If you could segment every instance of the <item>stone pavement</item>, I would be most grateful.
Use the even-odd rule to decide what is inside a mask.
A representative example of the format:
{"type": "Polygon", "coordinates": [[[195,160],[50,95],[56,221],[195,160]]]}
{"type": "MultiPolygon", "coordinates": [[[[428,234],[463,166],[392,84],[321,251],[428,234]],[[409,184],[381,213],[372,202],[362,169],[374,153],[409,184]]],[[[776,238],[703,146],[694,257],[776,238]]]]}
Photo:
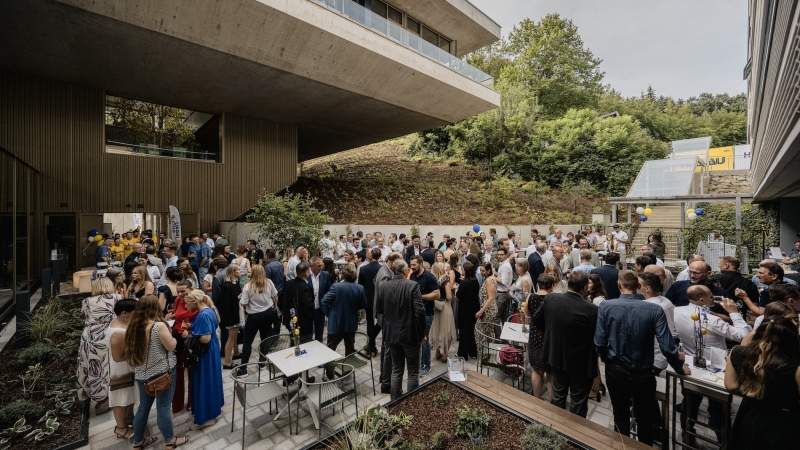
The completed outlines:
{"type": "MultiPolygon", "coordinates": [[[[303,400],[299,410],[299,434],[290,434],[288,417],[284,414],[278,421],[273,421],[276,412],[275,407],[269,415],[269,404],[264,404],[247,412],[244,436],[245,448],[250,450],[269,449],[279,450],[298,449],[318,439],[318,432],[303,400]]],[[[231,432],[231,418],[233,390],[233,381],[228,370],[223,370],[225,403],[216,424],[203,430],[189,431],[193,417],[186,411],[173,415],[173,425],[176,436],[189,435],[190,441],[185,448],[194,449],[215,450],[231,448],[241,448],[242,430],[241,407],[237,400],[236,420],[231,432]]],[[[114,435],[114,420],[110,411],[90,418],[89,445],[81,448],[87,450],[111,450],[132,448],[132,444],[114,435]]],[[[357,370],[356,379],[358,393],[358,406],[360,411],[373,403],[386,404],[390,399],[388,394],[381,394],[378,381],[379,371],[379,357],[373,359],[377,395],[373,395],[370,368],[369,364],[357,370]]],[[[337,409],[335,416],[329,409],[321,412],[322,436],[327,435],[355,418],[356,407],[352,401],[345,401],[344,418],[337,409]]],[[[600,402],[590,400],[587,418],[600,425],[613,429],[613,417],[610,400],[606,394],[600,402]]],[[[433,360],[431,374],[420,380],[420,384],[446,371],[446,364],[433,360]]],[[[148,428],[153,435],[161,437],[157,427],[154,405],[150,413],[148,428]]],[[[490,377],[510,383],[502,374],[492,373],[490,377]]],[[[707,420],[705,403],[700,409],[700,420],[707,420]]],[[[530,368],[526,374],[526,390],[530,391],[530,368]]],[[[292,404],[292,433],[295,427],[294,418],[296,404],[292,404]]],[[[317,369],[311,372],[321,381],[322,369],[317,369]]],[[[450,348],[450,356],[456,356],[457,342],[450,348]]],[[[477,368],[472,360],[468,362],[468,370],[473,371],[477,368]]],[[[164,448],[163,439],[150,448],[164,448]]],[[[286,399],[280,399],[279,407],[286,405],[286,399]]],[[[734,412],[738,406],[738,401],[734,399],[734,412]]],[[[365,326],[361,324],[360,331],[365,332],[365,326]]],[[[343,351],[344,344],[340,344],[339,352],[343,351]]],[[[251,370],[250,377],[255,377],[255,373],[251,370]]],[[[682,399],[679,392],[678,403],[682,399]]],[[[254,350],[258,349],[256,340],[254,350]]],[[[601,375],[605,371],[601,366],[601,375]]]]}

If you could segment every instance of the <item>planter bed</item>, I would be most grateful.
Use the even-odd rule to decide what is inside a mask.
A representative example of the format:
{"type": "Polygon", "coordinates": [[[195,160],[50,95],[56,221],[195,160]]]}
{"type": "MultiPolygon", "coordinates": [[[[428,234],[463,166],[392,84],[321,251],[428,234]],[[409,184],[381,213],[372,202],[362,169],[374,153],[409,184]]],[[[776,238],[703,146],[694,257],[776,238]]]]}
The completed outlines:
{"type": "MultiPolygon", "coordinates": [[[[35,448],[39,450],[70,450],[86,445],[88,441],[88,428],[89,402],[78,402],[76,394],[76,376],[77,355],[81,333],[83,328],[80,310],[81,302],[85,295],[49,300],[58,302],[62,312],[59,318],[65,325],[65,329],[56,333],[46,341],[31,340],[31,344],[46,345],[57,355],[41,362],[38,378],[34,382],[29,363],[22,363],[17,358],[22,350],[17,345],[13,338],[0,353],[3,368],[0,372],[0,411],[17,400],[27,402],[34,410],[27,409],[26,424],[32,428],[8,441],[9,448],[35,448]],[[39,441],[25,438],[33,429],[44,429],[45,423],[36,423],[47,411],[55,409],[58,400],[54,395],[56,391],[61,391],[65,401],[73,400],[67,411],[61,411],[55,416],[58,423],[57,429],[50,435],[39,441]]],[[[0,433],[12,427],[19,418],[7,412],[0,415],[0,433]]],[[[32,315],[34,316],[47,309],[47,302],[39,302],[32,315]]]]}

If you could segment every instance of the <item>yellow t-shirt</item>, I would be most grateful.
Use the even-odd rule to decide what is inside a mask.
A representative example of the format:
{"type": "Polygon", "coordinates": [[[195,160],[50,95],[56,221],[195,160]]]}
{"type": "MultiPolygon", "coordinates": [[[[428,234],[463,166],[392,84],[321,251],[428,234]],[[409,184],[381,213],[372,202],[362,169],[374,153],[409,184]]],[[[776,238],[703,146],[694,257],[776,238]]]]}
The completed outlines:
{"type": "Polygon", "coordinates": [[[109,250],[113,253],[116,260],[121,261],[124,259],[124,248],[125,250],[124,244],[120,243],[120,245],[114,245],[112,244],[109,248],[109,250]]]}
{"type": "Polygon", "coordinates": [[[132,254],[132,247],[134,243],[139,242],[133,238],[129,239],[131,240],[125,239],[121,239],[121,243],[124,248],[123,252],[125,257],[127,257],[131,252],[132,254]]]}

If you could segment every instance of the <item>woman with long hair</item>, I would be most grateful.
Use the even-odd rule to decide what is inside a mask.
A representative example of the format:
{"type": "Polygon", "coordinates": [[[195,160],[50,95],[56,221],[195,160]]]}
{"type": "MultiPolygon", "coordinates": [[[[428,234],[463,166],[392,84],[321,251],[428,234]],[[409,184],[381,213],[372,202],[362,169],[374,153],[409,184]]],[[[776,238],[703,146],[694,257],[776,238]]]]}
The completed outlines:
{"type": "Polygon", "coordinates": [[[454,288],[455,282],[450,276],[443,262],[435,262],[431,268],[431,272],[436,278],[439,286],[440,296],[440,301],[444,302],[444,306],[442,310],[435,310],[433,322],[429,334],[431,347],[436,349],[436,359],[443,362],[447,362],[450,347],[452,343],[457,337],[454,318],[454,314],[451,306],[451,302],[454,296],[454,288]],[[441,345],[442,351],[439,351],[441,345]]]}
{"type": "Polygon", "coordinates": [[[295,252],[293,247],[287,247],[284,252],[283,255],[281,262],[283,264],[284,270],[284,275],[285,277],[287,273],[288,262],[294,255],[295,252]]]}
{"type": "Polygon", "coordinates": [[[332,258],[323,258],[323,270],[328,273],[329,279],[331,283],[335,283],[337,280],[335,264],[332,258]]]}
{"type": "Polygon", "coordinates": [[[202,282],[202,290],[205,295],[211,296],[212,292],[214,278],[218,271],[228,266],[227,262],[222,258],[217,259],[210,262],[208,271],[205,276],[202,282]]]}
{"type": "Polygon", "coordinates": [[[655,232],[648,237],[648,241],[654,248],[653,252],[657,258],[663,261],[665,256],[668,252],[665,244],[662,240],[662,236],[660,232],[655,232]]]}
{"type": "Polygon", "coordinates": [[[460,284],[456,294],[458,302],[459,345],[456,356],[463,357],[467,362],[470,357],[477,358],[477,348],[475,334],[476,318],[480,309],[480,305],[479,292],[481,288],[476,278],[476,267],[472,262],[468,261],[463,264],[464,277],[460,284]]]}
{"type": "Polygon", "coordinates": [[[79,345],[77,375],[79,387],[78,394],[79,400],[91,399],[98,414],[105,412],[108,408],[109,360],[109,351],[105,335],[105,330],[115,317],[114,312],[114,305],[123,298],[118,294],[111,280],[105,277],[100,277],[92,280],[92,296],[83,299],[81,309],[84,320],[84,328],[79,345]]]}
{"type": "Polygon", "coordinates": [[[147,271],[146,266],[138,265],[133,270],[131,274],[131,281],[127,289],[127,297],[140,299],[145,295],[153,295],[155,291],[155,287],[147,271]]]}
{"type": "Polygon", "coordinates": [[[158,427],[162,434],[168,450],[181,446],[189,441],[188,435],[181,438],[174,437],[170,407],[174,389],[174,383],[165,391],[155,397],[150,397],[145,388],[145,383],[161,376],[165,373],[171,373],[173,380],[175,376],[176,357],[173,352],[176,345],[176,341],[163,317],[156,297],[152,295],[145,295],[140,300],[129,323],[125,336],[125,356],[128,363],[134,370],[139,393],[139,405],[134,418],[134,449],[142,449],[148,447],[157,441],[157,437],[144,438],[144,432],[147,425],[149,413],[155,400],[156,404],[158,427]]]}
{"type": "MultiPolygon", "coordinates": [[[[546,373],[549,373],[551,369],[543,357],[543,330],[539,330],[532,323],[529,328],[529,363],[532,367],[531,382],[533,393],[538,399],[542,397],[546,373]]],[[[530,324],[530,319],[541,306],[546,295],[553,292],[555,284],[555,279],[551,274],[543,273],[538,277],[538,290],[530,295],[525,310],[525,314],[530,324]]],[[[548,392],[552,392],[549,376],[547,378],[548,392]]]]}
{"type": "Polygon", "coordinates": [[[454,238],[449,238],[446,242],[446,248],[444,252],[443,253],[445,260],[445,261],[449,261],[450,257],[451,254],[455,252],[455,247],[456,239],[454,238]]]}
{"type": "Polygon", "coordinates": [[[176,267],[168,267],[165,271],[166,284],[157,287],[159,303],[162,308],[163,314],[165,315],[174,308],[174,301],[178,294],[177,287],[177,283],[183,280],[183,273],[176,267]]]}
{"type": "Polygon", "coordinates": [[[603,285],[602,280],[597,274],[590,274],[588,278],[589,278],[589,289],[587,299],[594,304],[598,306],[607,299],[607,294],[605,290],[603,285]]]}
{"type": "Polygon", "coordinates": [[[112,267],[107,271],[106,278],[112,281],[116,291],[120,296],[124,297],[127,289],[125,282],[126,277],[123,269],[116,267],[112,267]]]}
{"type": "MultiPolygon", "coordinates": [[[[241,353],[241,365],[248,364],[252,349],[252,345],[257,332],[262,340],[273,334],[272,325],[277,319],[277,300],[278,292],[271,280],[266,277],[264,269],[261,265],[254,265],[252,275],[248,283],[244,287],[241,294],[240,305],[248,312],[244,327],[243,345],[241,353]]],[[[247,368],[240,367],[237,371],[237,376],[247,376],[247,368]]]]}
{"type": "Polygon", "coordinates": [[[207,427],[216,423],[216,418],[220,415],[224,400],[222,373],[220,365],[220,347],[216,332],[219,321],[219,317],[214,310],[212,300],[197,290],[192,290],[185,298],[186,307],[191,311],[196,312],[196,316],[189,329],[184,331],[183,337],[187,338],[190,332],[194,336],[199,338],[200,343],[208,345],[208,351],[200,355],[197,364],[192,370],[191,377],[192,381],[191,386],[194,403],[192,408],[194,419],[191,429],[198,429],[207,427]]]}
{"type": "Polygon", "coordinates": [[[114,312],[117,316],[109,325],[105,332],[106,342],[110,350],[109,365],[109,374],[110,380],[108,396],[110,406],[113,410],[113,414],[116,424],[114,432],[117,437],[130,440],[133,436],[133,431],[131,427],[134,415],[133,408],[136,399],[134,386],[128,386],[116,385],[115,380],[121,380],[132,375],[133,371],[128,364],[125,357],[125,335],[127,328],[138,302],[132,299],[120,299],[114,306],[114,312]]]}
{"type": "MultiPolygon", "coordinates": [[[[515,267],[518,275],[518,279],[514,284],[512,289],[514,302],[517,309],[521,305],[527,302],[528,297],[534,289],[533,283],[529,271],[529,262],[525,259],[517,259],[515,267]]],[[[504,317],[502,321],[506,321],[504,317]]]]}
{"type": "Polygon", "coordinates": [[[247,257],[248,250],[245,246],[241,245],[237,248],[237,257],[231,263],[239,265],[241,271],[241,275],[239,279],[240,287],[244,288],[250,279],[252,269],[250,261],[247,257]]]}
{"type": "Polygon", "coordinates": [[[220,315],[220,326],[225,327],[228,331],[228,338],[225,344],[225,355],[223,369],[228,370],[233,368],[232,361],[234,350],[237,346],[237,340],[238,334],[243,322],[243,316],[241,307],[239,303],[242,294],[242,290],[238,282],[241,272],[240,266],[236,264],[231,264],[226,268],[225,280],[220,288],[219,297],[217,304],[218,311],[220,315]]]}
{"type": "Polygon", "coordinates": [[[150,278],[153,283],[157,282],[161,276],[161,271],[157,266],[152,264],[148,255],[146,254],[141,254],[137,260],[139,265],[144,266],[150,278]]]}
{"type": "Polygon", "coordinates": [[[189,392],[185,404],[186,410],[191,409],[192,400],[191,387],[192,384],[191,379],[192,368],[188,368],[188,389],[185,388],[185,380],[186,376],[183,364],[185,356],[184,340],[182,336],[183,331],[188,329],[199,311],[192,311],[187,308],[184,300],[188,294],[193,290],[192,283],[188,280],[183,280],[178,282],[176,287],[178,296],[175,299],[173,306],[173,313],[166,317],[167,320],[174,320],[172,331],[173,336],[177,340],[176,349],[177,363],[175,368],[176,372],[176,376],[173,380],[175,388],[172,401],[172,413],[178,413],[184,409],[185,392],[189,392]]]}
{"type": "Polygon", "coordinates": [[[495,338],[495,324],[499,321],[496,303],[496,279],[494,273],[492,263],[485,263],[480,268],[481,273],[484,278],[484,281],[480,289],[480,310],[475,314],[475,318],[483,323],[478,327],[482,334],[488,338],[495,338]]]}
{"type": "MultiPolygon", "coordinates": [[[[455,251],[450,254],[446,267],[448,271],[448,275],[453,282],[453,295],[450,303],[453,311],[454,321],[454,325],[456,329],[456,340],[460,340],[459,316],[458,309],[459,299],[455,294],[462,279],[462,272],[463,268],[460,264],[461,259],[459,253],[455,251]]],[[[454,238],[450,238],[454,245],[456,240],[454,238]]],[[[473,260],[473,265],[478,266],[473,260]]]]}
{"type": "Polygon", "coordinates": [[[553,291],[555,293],[566,293],[568,289],[566,280],[562,279],[560,267],[555,265],[549,264],[545,268],[544,273],[550,274],[555,279],[553,291]]]}
{"type": "Polygon", "coordinates": [[[749,345],[735,346],[728,357],[724,379],[726,390],[742,394],[743,398],[731,430],[728,447],[733,450],[761,448],[768,449],[800,449],[800,435],[793,431],[800,418],[800,343],[797,318],[789,319],[779,316],[766,316],[749,345]]]}
{"type": "Polygon", "coordinates": [[[191,282],[194,289],[197,289],[201,287],[202,280],[198,280],[197,276],[192,268],[188,259],[182,257],[177,260],[176,266],[179,267],[183,275],[184,280],[187,280],[191,282]]]}

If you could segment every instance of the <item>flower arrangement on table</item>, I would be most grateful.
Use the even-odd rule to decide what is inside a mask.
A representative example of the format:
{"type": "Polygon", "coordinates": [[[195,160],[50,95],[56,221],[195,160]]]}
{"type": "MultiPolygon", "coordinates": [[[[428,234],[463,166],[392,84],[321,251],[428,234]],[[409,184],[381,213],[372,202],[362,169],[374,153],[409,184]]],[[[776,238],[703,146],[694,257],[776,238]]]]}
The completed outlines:
{"type": "Polygon", "coordinates": [[[707,333],[708,320],[707,311],[705,307],[697,309],[697,312],[691,314],[694,326],[694,343],[695,349],[694,366],[700,368],[706,368],[706,362],[704,356],[704,337],[707,333]]]}
{"type": "Polygon", "coordinates": [[[300,328],[298,324],[297,325],[298,320],[295,309],[291,307],[290,312],[291,318],[289,322],[292,336],[292,340],[294,341],[295,347],[295,355],[299,355],[300,351],[299,344],[300,346],[300,328]]]}
{"type": "Polygon", "coordinates": [[[519,312],[519,314],[520,320],[522,324],[522,333],[527,333],[528,331],[527,321],[527,317],[525,316],[526,302],[524,301],[520,303],[519,312]]]}

